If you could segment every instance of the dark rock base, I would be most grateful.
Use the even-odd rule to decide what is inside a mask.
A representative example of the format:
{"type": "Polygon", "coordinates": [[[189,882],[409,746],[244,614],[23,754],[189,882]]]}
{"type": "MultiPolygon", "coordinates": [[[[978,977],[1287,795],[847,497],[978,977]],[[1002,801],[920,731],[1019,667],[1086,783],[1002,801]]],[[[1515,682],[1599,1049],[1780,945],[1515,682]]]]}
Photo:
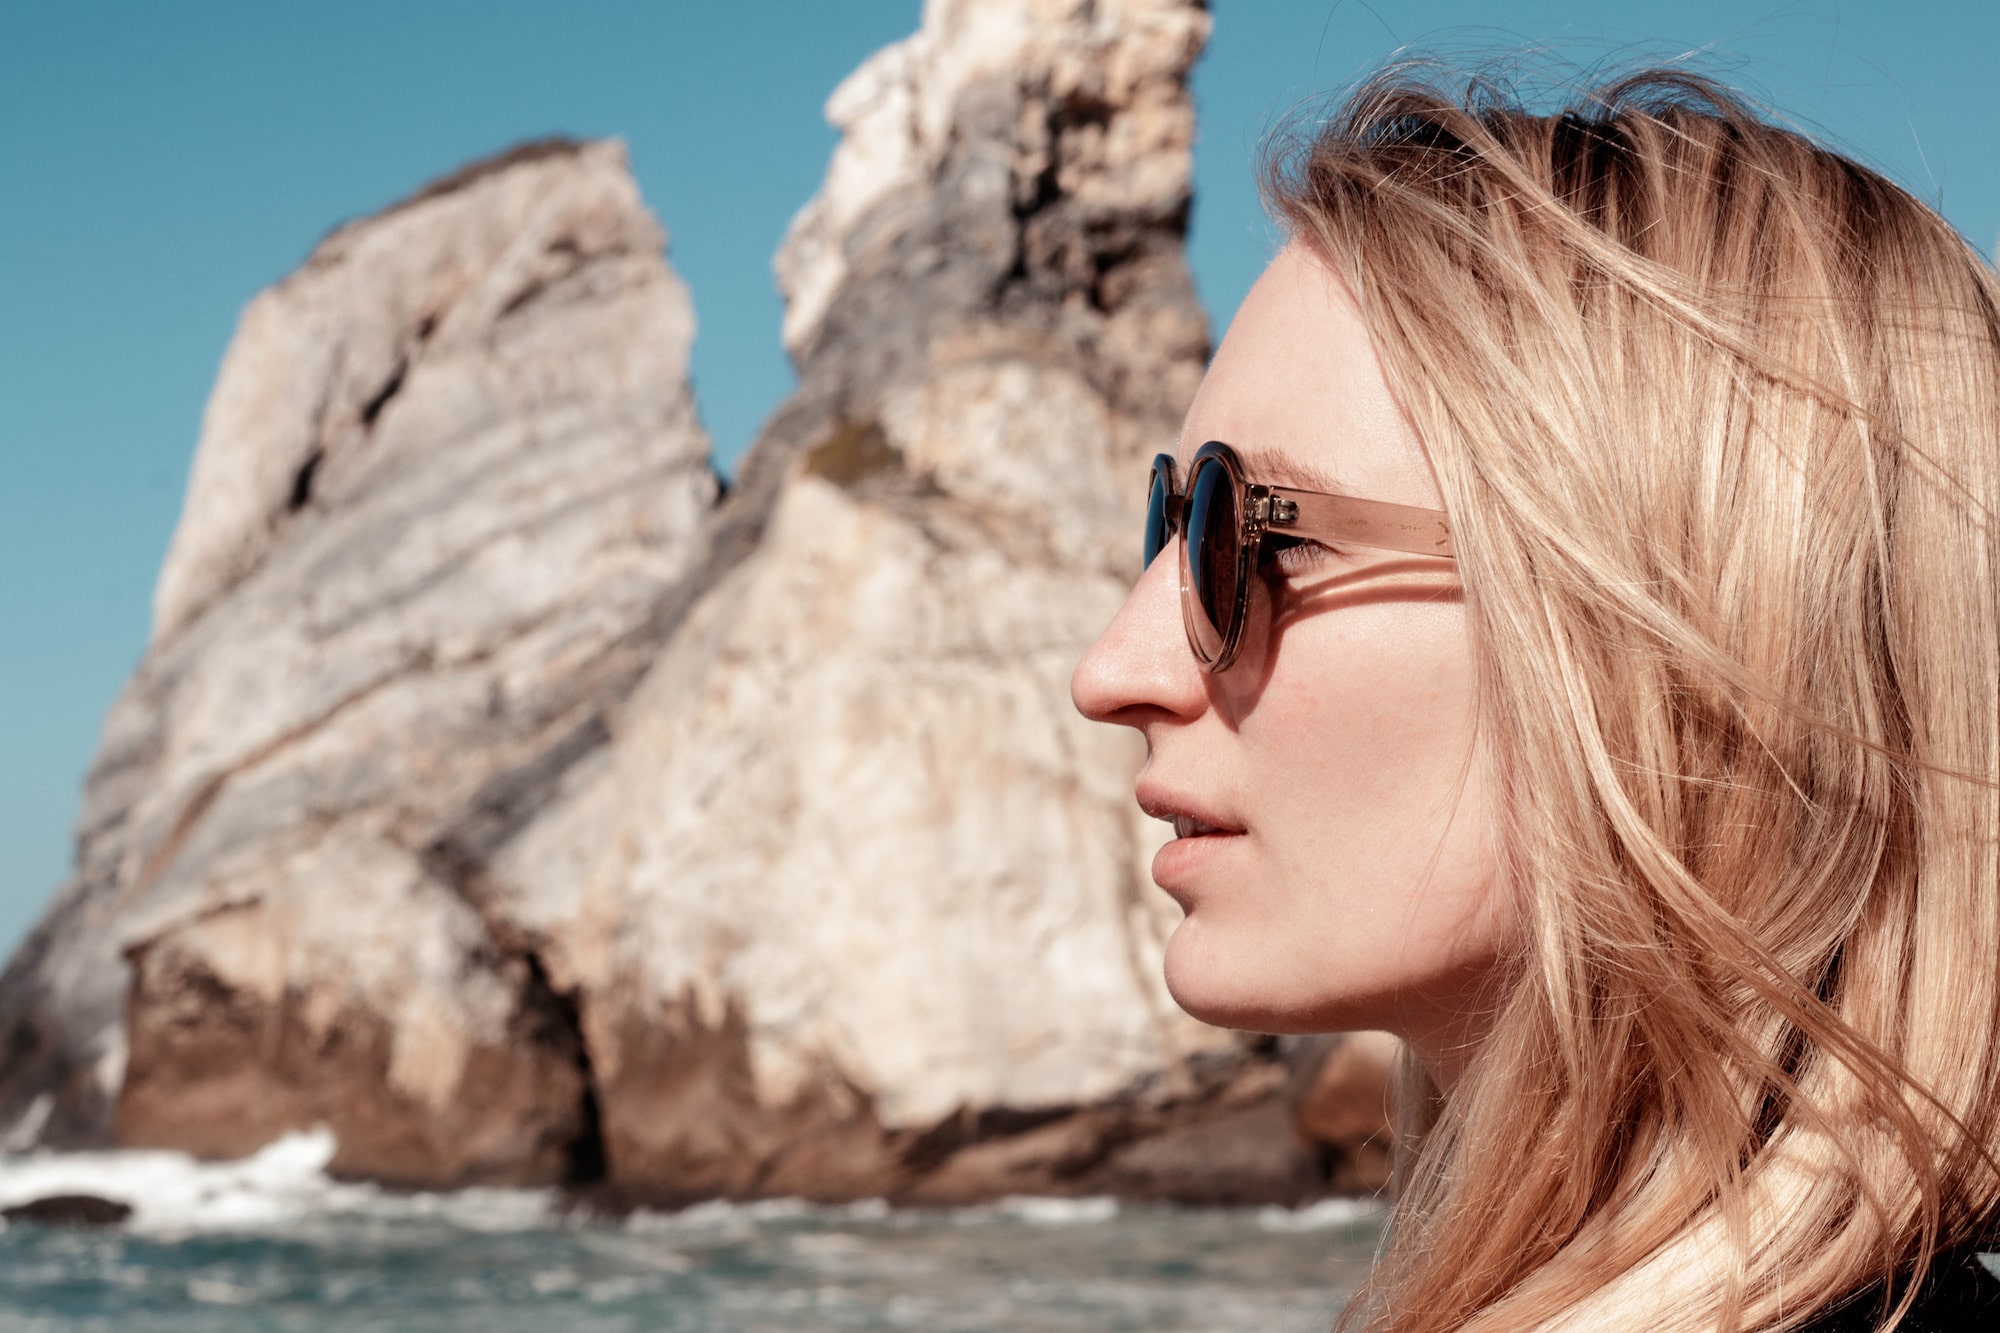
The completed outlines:
{"type": "Polygon", "coordinates": [[[66,1194],[47,1197],[0,1209],[0,1215],[9,1225],[24,1223],[48,1226],[101,1227],[118,1225],[128,1220],[133,1212],[132,1206],[122,1202],[86,1194],[66,1194]]]}

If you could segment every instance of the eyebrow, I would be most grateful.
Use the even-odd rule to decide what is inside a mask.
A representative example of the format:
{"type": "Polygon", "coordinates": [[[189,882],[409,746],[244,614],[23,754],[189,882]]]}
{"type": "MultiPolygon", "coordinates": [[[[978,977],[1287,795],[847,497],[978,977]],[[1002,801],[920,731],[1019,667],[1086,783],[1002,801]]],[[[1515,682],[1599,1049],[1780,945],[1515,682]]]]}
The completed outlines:
{"type": "Polygon", "coordinates": [[[1351,494],[1350,490],[1332,472],[1280,449],[1254,446],[1236,446],[1247,478],[1251,483],[1336,494],[1351,494]]]}

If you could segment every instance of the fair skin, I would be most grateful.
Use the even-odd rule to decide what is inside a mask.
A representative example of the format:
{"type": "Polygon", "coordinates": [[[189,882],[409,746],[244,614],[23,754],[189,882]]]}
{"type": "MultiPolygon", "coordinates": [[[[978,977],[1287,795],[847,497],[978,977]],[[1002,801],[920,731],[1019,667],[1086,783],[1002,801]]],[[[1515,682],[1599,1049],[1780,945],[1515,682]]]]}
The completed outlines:
{"type": "MultiPolygon", "coordinates": [[[[1142,809],[1189,829],[1158,852],[1153,877],[1185,913],[1166,947],[1166,981],[1179,1005],[1214,1024],[1277,1034],[1384,1028],[1405,1038],[1444,1084],[1453,1081],[1482,1029],[1480,996],[1492,993],[1513,919],[1498,881],[1491,778],[1478,729],[1472,637],[1452,562],[1372,550],[1308,547],[1276,557],[1256,581],[1240,658],[1220,676],[1199,669],[1184,636],[1174,547],[1145,571],[1122,610],[1075,670],[1073,700],[1089,719],[1134,727],[1147,739],[1148,759],[1135,791],[1142,809]]],[[[1440,492],[1422,444],[1388,388],[1354,299],[1338,275],[1296,243],[1280,253],[1243,302],[1186,417],[1180,463],[1211,438],[1236,447],[1249,479],[1441,509],[1440,492]]]]}

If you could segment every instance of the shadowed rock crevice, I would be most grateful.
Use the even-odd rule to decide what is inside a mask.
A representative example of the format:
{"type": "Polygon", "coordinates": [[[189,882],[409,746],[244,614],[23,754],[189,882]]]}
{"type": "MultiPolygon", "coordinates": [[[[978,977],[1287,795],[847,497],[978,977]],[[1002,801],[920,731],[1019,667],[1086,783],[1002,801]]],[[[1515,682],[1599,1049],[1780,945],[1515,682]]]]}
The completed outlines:
{"type": "Polygon", "coordinates": [[[495,777],[469,805],[466,815],[424,849],[420,859],[427,870],[477,914],[487,937],[483,952],[497,963],[497,970],[518,981],[517,1010],[528,1017],[532,1043],[544,1047],[568,1075],[558,1086],[574,1086],[575,1105],[563,1122],[571,1127],[568,1139],[560,1144],[561,1173],[557,1182],[570,1190],[588,1190],[604,1182],[608,1168],[598,1080],[582,1020],[578,993],[555,985],[543,953],[546,945],[497,912],[488,878],[488,855],[514,829],[553,798],[558,783],[573,763],[608,740],[601,718],[593,714],[531,764],[495,777]]]}
{"type": "Polygon", "coordinates": [[[562,1183],[573,1190],[599,1184],[607,1177],[608,1167],[596,1075],[582,1028],[576,995],[558,991],[552,986],[539,956],[531,952],[525,956],[530,972],[528,993],[544,1006],[561,1036],[561,1045],[571,1052],[579,1088],[575,1135],[565,1147],[565,1169],[562,1183]]]}
{"type": "Polygon", "coordinates": [[[311,499],[314,477],[325,456],[323,449],[315,448],[308,454],[295,475],[286,505],[287,513],[295,513],[305,508],[311,499]]]}
{"type": "Polygon", "coordinates": [[[409,359],[405,356],[398,358],[382,386],[363,402],[358,415],[359,422],[364,430],[373,428],[384,409],[402,388],[410,367],[409,359]]]}
{"type": "Polygon", "coordinates": [[[503,320],[514,315],[549,291],[560,288],[563,284],[584,271],[590,259],[573,236],[558,236],[544,247],[543,255],[555,258],[556,263],[536,275],[505,301],[498,311],[498,317],[503,320]]]}

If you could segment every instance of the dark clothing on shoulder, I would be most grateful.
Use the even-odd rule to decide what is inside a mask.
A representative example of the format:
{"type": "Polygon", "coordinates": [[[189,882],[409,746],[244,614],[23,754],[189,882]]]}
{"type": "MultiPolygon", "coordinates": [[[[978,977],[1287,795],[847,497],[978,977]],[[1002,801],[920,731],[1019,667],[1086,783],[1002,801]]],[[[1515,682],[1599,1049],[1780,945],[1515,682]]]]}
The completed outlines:
{"type": "MultiPolygon", "coordinates": [[[[1912,1309],[1900,1325],[1897,1333],[2000,1333],[2000,1279],[1981,1262],[1978,1251],[1967,1249],[1939,1254],[1912,1309]]],[[[1806,1333],[1876,1333],[1884,1311],[1883,1290],[1878,1284],[1862,1290],[1821,1319],[1807,1326],[1806,1333]]]]}

